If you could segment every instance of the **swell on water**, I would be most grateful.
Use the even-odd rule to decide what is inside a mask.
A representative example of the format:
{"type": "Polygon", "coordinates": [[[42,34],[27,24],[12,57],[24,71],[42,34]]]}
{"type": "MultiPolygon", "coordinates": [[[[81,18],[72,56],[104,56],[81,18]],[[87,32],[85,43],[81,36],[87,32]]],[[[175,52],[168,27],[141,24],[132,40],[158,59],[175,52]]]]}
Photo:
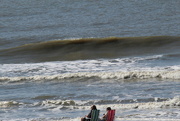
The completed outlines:
{"type": "Polygon", "coordinates": [[[62,61],[81,60],[86,59],[109,58],[113,58],[131,56],[136,56],[147,55],[167,53],[173,54],[178,52],[180,48],[180,37],[170,36],[150,36],[148,37],[125,37],[121,38],[119,37],[97,38],[87,38],[77,39],[61,40],[57,40],[44,42],[27,44],[20,46],[12,48],[1,50],[0,51],[0,63],[24,63],[37,62],[58,61],[62,61]]]}

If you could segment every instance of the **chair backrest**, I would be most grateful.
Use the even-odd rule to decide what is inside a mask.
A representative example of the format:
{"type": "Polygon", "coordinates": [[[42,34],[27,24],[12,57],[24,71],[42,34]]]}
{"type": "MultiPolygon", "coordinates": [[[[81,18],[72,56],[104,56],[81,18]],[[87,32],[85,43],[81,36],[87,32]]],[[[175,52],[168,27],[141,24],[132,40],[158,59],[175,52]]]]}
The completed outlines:
{"type": "Polygon", "coordinates": [[[109,110],[108,113],[106,121],[114,121],[115,114],[115,110],[109,110]]]}
{"type": "Polygon", "coordinates": [[[98,121],[99,114],[100,110],[92,110],[91,114],[91,118],[90,121],[98,121]]]}

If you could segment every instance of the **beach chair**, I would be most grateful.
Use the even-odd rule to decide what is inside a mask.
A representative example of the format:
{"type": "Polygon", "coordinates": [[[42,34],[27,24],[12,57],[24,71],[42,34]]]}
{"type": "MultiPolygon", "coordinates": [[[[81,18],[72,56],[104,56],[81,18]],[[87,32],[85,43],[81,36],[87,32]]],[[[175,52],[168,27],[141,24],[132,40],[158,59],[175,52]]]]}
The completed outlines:
{"type": "Polygon", "coordinates": [[[92,110],[91,117],[90,121],[98,121],[99,114],[100,110],[92,110]]]}
{"type": "Polygon", "coordinates": [[[108,113],[106,121],[114,121],[115,114],[115,110],[109,110],[108,113]]]}

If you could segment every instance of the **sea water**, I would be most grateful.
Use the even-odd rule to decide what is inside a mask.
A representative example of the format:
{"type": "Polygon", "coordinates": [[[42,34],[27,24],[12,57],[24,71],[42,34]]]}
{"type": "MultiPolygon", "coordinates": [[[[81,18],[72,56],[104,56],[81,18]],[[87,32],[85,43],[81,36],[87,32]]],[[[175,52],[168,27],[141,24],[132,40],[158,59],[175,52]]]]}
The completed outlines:
{"type": "Polygon", "coordinates": [[[100,112],[100,118],[108,106],[116,110],[115,121],[126,121],[131,120],[135,121],[144,120],[168,121],[175,120],[180,120],[180,39],[179,35],[180,27],[180,0],[141,0],[137,1],[117,0],[112,1],[106,0],[101,1],[97,0],[74,0],[38,0],[1,0],[0,9],[0,120],[7,121],[80,121],[80,118],[89,113],[91,105],[96,105],[100,112]]]}

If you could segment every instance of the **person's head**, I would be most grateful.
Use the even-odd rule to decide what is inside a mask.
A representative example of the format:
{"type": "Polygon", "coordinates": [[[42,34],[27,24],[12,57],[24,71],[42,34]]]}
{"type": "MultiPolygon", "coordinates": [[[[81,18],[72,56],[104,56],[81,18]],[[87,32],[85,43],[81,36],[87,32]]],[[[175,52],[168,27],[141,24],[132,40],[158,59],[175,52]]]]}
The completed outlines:
{"type": "Polygon", "coordinates": [[[106,111],[107,109],[107,111],[111,110],[111,107],[107,107],[106,111]]]}
{"type": "Polygon", "coordinates": [[[97,109],[95,105],[92,105],[91,108],[91,110],[96,110],[97,109]]]}

